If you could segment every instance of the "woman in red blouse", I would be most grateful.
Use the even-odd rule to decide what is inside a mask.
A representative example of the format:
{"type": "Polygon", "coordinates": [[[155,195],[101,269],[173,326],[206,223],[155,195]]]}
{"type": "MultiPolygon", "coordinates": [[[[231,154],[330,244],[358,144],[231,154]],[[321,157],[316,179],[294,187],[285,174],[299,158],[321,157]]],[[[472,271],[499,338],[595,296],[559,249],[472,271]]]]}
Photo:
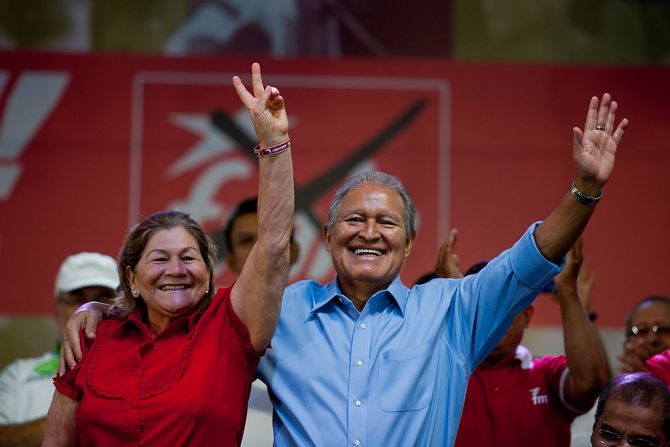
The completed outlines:
{"type": "Polygon", "coordinates": [[[241,443],[250,388],[259,358],[275,331],[288,272],[290,239],[294,199],[293,180],[287,117],[282,97],[271,86],[263,87],[259,64],[252,64],[252,95],[235,76],[232,81],[241,100],[248,110],[260,143],[256,151],[259,161],[258,239],[236,283],[215,293],[213,286],[213,247],[202,228],[186,214],[175,211],[162,211],[149,216],[131,230],[120,253],[118,266],[123,289],[114,309],[128,316],[120,319],[107,319],[100,323],[96,339],[89,343],[82,337],[85,353],[83,361],[65,375],[55,380],[56,390],[48,416],[44,445],[145,445],[150,446],[211,444],[233,446],[241,443]]]}

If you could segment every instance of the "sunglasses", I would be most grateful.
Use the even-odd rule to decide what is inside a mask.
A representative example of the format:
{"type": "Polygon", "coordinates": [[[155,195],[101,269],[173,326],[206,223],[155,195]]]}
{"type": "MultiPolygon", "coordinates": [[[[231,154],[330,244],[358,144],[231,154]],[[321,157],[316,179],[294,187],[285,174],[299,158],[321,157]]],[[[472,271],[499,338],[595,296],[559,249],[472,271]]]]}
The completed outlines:
{"type": "Polygon", "coordinates": [[[625,442],[632,447],[656,447],[659,445],[658,440],[652,438],[648,438],[635,436],[626,438],[617,432],[610,429],[602,428],[597,430],[599,438],[598,443],[603,446],[612,447],[617,446],[624,442],[625,442]]]}
{"type": "Polygon", "coordinates": [[[631,327],[627,334],[631,337],[643,337],[651,333],[661,336],[670,334],[670,326],[655,325],[649,326],[640,326],[636,325],[631,327]]]}

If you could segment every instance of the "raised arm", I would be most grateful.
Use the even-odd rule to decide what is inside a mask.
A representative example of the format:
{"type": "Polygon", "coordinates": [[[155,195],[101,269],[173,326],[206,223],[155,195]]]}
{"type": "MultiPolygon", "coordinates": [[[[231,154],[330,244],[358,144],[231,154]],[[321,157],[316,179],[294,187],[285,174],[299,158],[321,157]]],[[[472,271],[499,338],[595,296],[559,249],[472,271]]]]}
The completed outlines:
{"type": "Polygon", "coordinates": [[[582,241],[580,237],[568,254],[565,269],[555,278],[556,288],[556,296],[560,304],[562,320],[564,343],[569,372],[565,387],[565,396],[568,402],[579,409],[586,410],[591,407],[608,378],[608,370],[606,357],[598,335],[590,320],[578,294],[577,279],[583,259],[583,250],[582,241]]]}
{"type": "Polygon", "coordinates": [[[586,226],[594,210],[595,201],[589,199],[600,197],[604,187],[610,178],[615,164],[615,155],[628,123],[628,119],[624,119],[614,128],[617,103],[611,100],[610,94],[605,93],[600,101],[595,97],[591,98],[583,131],[577,127],[573,128],[573,159],[576,170],[574,185],[576,192],[566,194],[559,206],[535,231],[534,238],[541,253],[549,260],[559,262],[577,240],[586,226]],[[594,202],[589,205],[584,203],[594,202]]]}
{"type": "MultiPolygon", "coordinates": [[[[237,281],[233,287],[231,294],[233,308],[249,331],[254,348],[259,351],[266,348],[277,326],[283,292],[288,279],[289,257],[289,244],[292,227],[294,204],[294,190],[291,151],[287,150],[274,155],[259,156],[258,227],[258,238],[248,257],[237,281]]],[[[252,66],[252,95],[237,76],[232,79],[240,99],[248,111],[259,141],[261,149],[281,145],[289,140],[288,130],[289,126],[283,99],[277,90],[269,86],[263,86],[260,66],[256,62],[252,66]]]]}

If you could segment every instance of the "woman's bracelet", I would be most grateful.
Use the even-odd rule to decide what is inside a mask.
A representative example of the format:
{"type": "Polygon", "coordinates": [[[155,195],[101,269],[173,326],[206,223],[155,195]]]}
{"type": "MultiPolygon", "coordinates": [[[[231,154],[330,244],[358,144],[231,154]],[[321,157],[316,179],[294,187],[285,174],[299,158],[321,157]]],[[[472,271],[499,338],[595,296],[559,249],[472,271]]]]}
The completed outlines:
{"type": "Polygon", "coordinates": [[[258,158],[266,156],[276,155],[289,150],[291,146],[290,142],[290,138],[282,143],[276,145],[263,148],[260,148],[260,143],[254,148],[254,152],[258,158]]]}

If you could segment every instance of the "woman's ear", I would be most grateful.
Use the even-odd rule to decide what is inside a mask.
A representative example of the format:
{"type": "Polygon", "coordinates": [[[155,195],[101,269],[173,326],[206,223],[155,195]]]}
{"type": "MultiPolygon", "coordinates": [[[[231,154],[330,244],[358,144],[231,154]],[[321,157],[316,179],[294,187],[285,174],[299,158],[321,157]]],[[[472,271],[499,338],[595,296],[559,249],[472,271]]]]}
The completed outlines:
{"type": "Polygon", "coordinates": [[[126,276],[131,288],[131,290],[138,290],[139,288],[136,283],[137,278],[135,273],[131,268],[130,266],[126,266],[125,272],[126,276]]]}

